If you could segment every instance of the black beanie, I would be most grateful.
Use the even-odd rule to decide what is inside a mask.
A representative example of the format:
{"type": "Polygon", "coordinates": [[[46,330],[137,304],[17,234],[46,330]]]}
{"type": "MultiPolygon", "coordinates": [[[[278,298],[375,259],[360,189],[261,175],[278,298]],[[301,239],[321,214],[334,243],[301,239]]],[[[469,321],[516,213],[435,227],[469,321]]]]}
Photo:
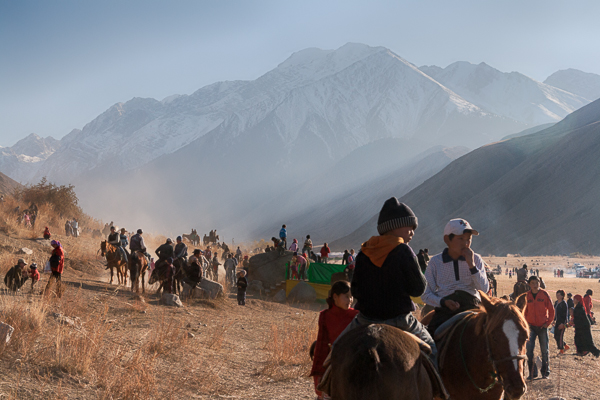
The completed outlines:
{"type": "Polygon", "coordinates": [[[406,205],[398,201],[396,197],[392,197],[385,202],[379,214],[377,229],[380,235],[382,235],[388,232],[401,227],[412,227],[416,229],[418,225],[417,218],[412,210],[406,205]]]}

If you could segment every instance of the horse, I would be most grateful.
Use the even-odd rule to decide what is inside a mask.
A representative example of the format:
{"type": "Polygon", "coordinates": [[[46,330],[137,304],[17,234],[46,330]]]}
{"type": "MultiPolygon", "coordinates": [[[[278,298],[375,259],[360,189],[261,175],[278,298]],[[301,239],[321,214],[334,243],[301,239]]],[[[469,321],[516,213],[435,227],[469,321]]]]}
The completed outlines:
{"type": "MultiPolygon", "coordinates": [[[[526,304],[525,295],[519,296],[515,302],[489,297],[481,291],[481,306],[479,310],[466,316],[450,328],[442,344],[438,345],[438,359],[439,371],[446,389],[452,399],[498,400],[502,398],[509,400],[517,400],[523,396],[527,388],[523,374],[524,368],[522,360],[526,360],[525,347],[528,338],[529,328],[522,312],[526,304]]],[[[436,343],[440,343],[439,332],[436,332],[436,343]]]]}
{"type": "Polygon", "coordinates": [[[530,288],[528,284],[522,281],[518,281],[514,284],[513,288],[513,292],[510,296],[513,300],[517,298],[522,294],[525,293],[530,290],[530,288]]]}
{"type": "Polygon", "coordinates": [[[182,234],[182,237],[187,240],[191,242],[192,245],[196,246],[199,244],[200,240],[200,238],[195,229],[191,229],[191,234],[182,234]]]}
{"type": "Polygon", "coordinates": [[[361,399],[428,400],[443,398],[432,382],[429,374],[434,367],[421,350],[418,341],[409,334],[395,327],[387,325],[372,324],[361,326],[346,333],[338,339],[331,353],[331,359],[329,395],[334,399],[357,400],[361,399]]]}
{"type": "Polygon", "coordinates": [[[132,292],[139,293],[139,282],[141,277],[142,294],[145,294],[145,275],[148,268],[148,262],[145,256],[142,252],[138,251],[132,251],[131,255],[129,259],[129,268],[130,274],[131,288],[132,292]]]}
{"type": "Polygon", "coordinates": [[[186,271],[187,267],[186,261],[182,258],[178,258],[174,260],[173,265],[175,269],[173,279],[173,284],[175,293],[181,294],[182,288],[182,284],[183,280],[187,275],[186,271]]]}
{"type": "Polygon", "coordinates": [[[110,285],[113,281],[114,271],[115,268],[117,270],[117,274],[118,284],[127,285],[127,277],[126,262],[121,260],[118,251],[116,247],[106,241],[101,241],[101,256],[106,257],[108,268],[109,266],[111,274],[110,285]]]}
{"type": "Polygon", "coordinates": [[[149,277],[148,284],[152,285],[157,282],[159,282],[159,287],[156,294],[160,294],[162,289],[162,291],[168,290],[169,292],[173,291],[169,287],[169,280],[166,273],[168,269],[161,267],[161,263],[164,267],[164,261],[159,261],[153,270],[149,277]]]}

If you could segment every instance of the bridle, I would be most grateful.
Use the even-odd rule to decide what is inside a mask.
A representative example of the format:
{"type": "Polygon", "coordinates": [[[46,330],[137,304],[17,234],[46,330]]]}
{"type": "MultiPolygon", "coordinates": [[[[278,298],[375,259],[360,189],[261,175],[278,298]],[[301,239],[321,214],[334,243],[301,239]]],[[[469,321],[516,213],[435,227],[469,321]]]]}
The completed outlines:
{"type": "Polygon", "coordinates": [[[498,360],[494,360],[491,351],[489,343],[489,338],[487,334],[485,336],[486,348],[488,355],[488,360],[492,363],[493,371],[489,373],[492,378],[492,383],[484,388],[479,387],[468,370],[463,350],[463,336],[467,326],[467,322],[472,318],[468,317],[459,322],[464,324],[459,340],[459,346],[462,362],[468,377],[471,382],[480,393],[485,393],[489,391],[499,383],[503,384],[497,373],[497,365],[504,362],[515,360],[523,360],[528,358],[525,354],[520,354],[513,356],[509,356],[498,360]]]}

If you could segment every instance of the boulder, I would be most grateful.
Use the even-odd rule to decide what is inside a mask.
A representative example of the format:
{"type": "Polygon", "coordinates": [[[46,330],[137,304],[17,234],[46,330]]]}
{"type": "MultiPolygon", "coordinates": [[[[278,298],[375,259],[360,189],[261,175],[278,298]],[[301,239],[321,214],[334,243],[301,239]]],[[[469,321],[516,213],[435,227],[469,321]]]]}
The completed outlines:
{"type": "Polygon", "coordinates": [[[7,324],[0,322],[0,343],[4,343],[8,344],[14,331],[13,327],[7,324]]]}
{"type": "Polygon", "coordinates": [[[317,297],[317,294],[314,288],[304,281],[300,281],[290,292],[287,298],[288,301],[294,303],[308,303],[316,301],[317,297]]]}
{"type": "Polygon", "coordinates": [[[273,301],[281,303],[284,303],[286,300],[286,293],[284,289],[281,289],[280,291],[276,293],[273,297],[273,301]]]}
{"type": "Polygon", "coordinates": [[[198,287],[193,288],[189,285],[187,283],[183,282],[183,288],[181,296],[183,299],[192,298],[209,298],[209,295],[207,291],[202,288],[197,286],[198,287]]]}
{"type": "Polygon", "coordinates": [[[163,291],[162,298],[162,303],[168,306],[172,306],[183,307],[183,305],[177,295],[169,293],[164,293],[163,291]]]}
{"type": "Polygon", "coordinates": [[[204,278],[198,286],[205,291],[210,299],[214,299],[218,297],[223,297],[223,287],[220,283],[204,278]]]}
{"type": "Polygon", "coordinates": [[[257,292],[261,292],[265,290],[264,289],[262,282],[258,280],[253,280],[255,281],[251,281],[247,289],[249,291],[257,292]]]}
{"type": "Polygon", "coordinates": [[[25,248],[21,248],[18,252],[18,254],[33,255],[33,250],[32,250],[28,248],[24,247],[25,248]]]}
{"type": "Polygon", "coordinates": [[[286,251],[284,255],[280,255],[279,252],[274,252],[260,253],[253,256],[249,259],[249,272],[248,279],[251,281],[257,280],[261,281],[264,287],[270,287],[276,285],[286,278],[286,263],[290,262],[293,255],[293,252],[286,251]]]}

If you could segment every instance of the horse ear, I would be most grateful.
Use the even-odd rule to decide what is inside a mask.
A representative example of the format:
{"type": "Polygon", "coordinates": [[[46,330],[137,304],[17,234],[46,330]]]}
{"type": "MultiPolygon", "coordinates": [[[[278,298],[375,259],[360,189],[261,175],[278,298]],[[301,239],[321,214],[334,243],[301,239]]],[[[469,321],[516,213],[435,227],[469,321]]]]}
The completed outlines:
{"type": "Polygon", "coordinates": [[[526,300],[527,293],[524,293],[517,297],[517,298],[515,302],[516,306],[522,311],[523,311],[527,303],[527,298],[526,300]]]}
{"type": "Polygon", "coordinates": [[[494,304],[491,299],[488,295],[481,291],[479,291],[481,298],[481,302],[487,313],[492,313],[494,310],[494,304]]]}

